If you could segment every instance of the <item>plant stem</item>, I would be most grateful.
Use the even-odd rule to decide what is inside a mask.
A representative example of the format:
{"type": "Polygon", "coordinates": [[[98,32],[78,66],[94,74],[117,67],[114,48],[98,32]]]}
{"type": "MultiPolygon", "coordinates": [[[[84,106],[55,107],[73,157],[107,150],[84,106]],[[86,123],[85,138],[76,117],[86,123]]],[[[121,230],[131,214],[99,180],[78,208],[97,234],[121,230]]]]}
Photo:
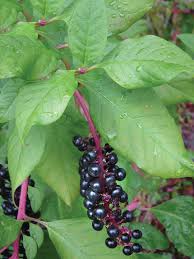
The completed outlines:
{"type": "MultiPolygon", "coordinates": [[[[28,178],[22,183],[21,188],[21,192],[20,196],[19,207],[18,211],[17,220],[25,220],[26,218],[26,206],[28,190],[28,186],[29,182],[28,178]]],[[[19,234],[17,238],[13,244],[13,248],[14,250],[13,255],[9,258],[12,259],[19,259],[19,251],[20,235],[22,234],[19,234]]]]}
{"type": "Polygon", "coordinates": [[[96,148],[98,153],[98,160],[101,167],[100,181],[103,189],[104,187],[104,171],[103,156],[101,146],[100,138],[97,132],[93,121],[89,112],[88,106],[84,98],[77,89],[74,94],[77,104],[80,106],[83,111],[85,117],[88,123],[90,131],[94,139],[96,148]]]}

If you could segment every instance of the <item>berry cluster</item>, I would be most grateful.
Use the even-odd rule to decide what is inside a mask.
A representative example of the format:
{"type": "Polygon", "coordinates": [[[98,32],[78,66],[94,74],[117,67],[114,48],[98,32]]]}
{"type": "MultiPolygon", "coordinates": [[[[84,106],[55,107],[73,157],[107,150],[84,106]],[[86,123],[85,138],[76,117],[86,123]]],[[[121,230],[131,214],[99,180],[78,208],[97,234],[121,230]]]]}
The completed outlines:
{"type": "Polygon", "coordinates": [[[139,230],[131,230],[123,224],[131,222],[134,220],[133,212],[127,210],[123,211],[122,210],[128,203],[128,195],[117,182],[124,180],[126,176],[126,172],[124,169],[117,166],[118,158],[112,147],[108,143],[99,151],[96,150],[94,138],[83,138],[80,136],[75,136],[73,139],[73,143],[78,149],[84,153],[79,162],[80,186],[80,192],[84,199],[84,205],[87,210],[87,215],[92,221],[92,226],[94,230],[101,231],[105,225],[107,229],[108,237],[104,243],[110,248],[116,248],[118,245],[123,246],[123,253],[128,256],[132,255],[134,253],[138,253],[142,251],[142,247],[139,243],[135,243],[130,239],[140,239],[143,233],[139,230]]]}
{"type": "MultiPolygon", "coordinates": [[[[11,187],[9,174],[8,170],[6,166],[0,165],[0,194],[4,201],[2,203],[2,208],[5,215],[17,218],[19,202],[20,198],[21,188],[20,186],[15,192],[14,197],[14,202],[13,204],[11,187]]],[[[23,246],[22,237],[23,234],[28,235],[30,235],[29,229],[29,225],[28,223],[24,223],[21,231],[22,233],[20,242],[19,253],[20,258],[25,259],[27,259],[25,252],[25,250],[23,246]]],[[[40,217],[40,213],[34,213],[32,210],[29,198],[27,198],[26,211],[27,215],[34,218],[38,218],[40,217]]],[[[2,254],[2,259],[6,259],[10,258],[13,252],[13,248],[12,247],[8,247],[2,254]]],[[[29,185],[31,186],[35,186],[34,180],[30,179],[29,181],[29,185]]]]}

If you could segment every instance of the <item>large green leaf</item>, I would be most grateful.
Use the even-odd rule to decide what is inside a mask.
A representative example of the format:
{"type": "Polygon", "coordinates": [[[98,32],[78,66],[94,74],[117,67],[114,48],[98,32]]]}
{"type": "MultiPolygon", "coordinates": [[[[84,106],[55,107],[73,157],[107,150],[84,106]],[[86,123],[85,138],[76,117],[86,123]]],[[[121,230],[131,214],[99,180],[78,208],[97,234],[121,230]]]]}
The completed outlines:
{"type": "Polygon", "coordinates": [[[104,68],[110,77],[121,86],[129,89],[145,87],[150,87],[159,86],[174,80],[178,81],[190,78],[194,75],[194,62],[190,56],[173,44],[165,40],[155,36],[146,36],[135,39],[129,39],[122,42],[119,47],[114,50],[111,54],[111,56],[101,64],[99,66],[104,68]]]}
{"type": "MultiPolygon", "coordinates": [[[[67,220],[55,221],[48,223],[48,230],[50,238],[55,246],[59,254],[61,259],[94,259],[123,259],[127,257],[122,254],[122,248],[117,248],[111,251],[105,246],[104,242],[107,237],[104,232],[96,232],[92,229],[90,221],[86,218],[82,218],[78,219],[71,219],[67,220]]],[[[136,259],[146,259],[157,258],[157,256],[152,258],[152,254],[146,255],[138,255],[134,254],[129,258],[136,259]]]]}
{"type": "Polygon", "coordinates": [[[194,102],[194,80],[192,79],[190,80],[182,81],[173,83],[173,82],[166,85],[159,86],[154,88],[154,90],[156,93],[161,99],[165,105],[177,104],[178,103],[185,102],[189,101],[194,102]]]}
{"type": "Polygon", "coordinates": [[[0,36],[0,57],[1,55],[0,64],[0,79],[15,77],[21,77],[25,79],[30,80],[40,79],[46,76],[51,72],[56,69],[57,62],[55,57],[51,51],[45,48],[41,42],[37,40],[37,41],[26,36],[19,35],[15,35],[11,34],[5,34],[0,36]]]}
{"type": "Polygon", "coordinates": [[[131,161],[134,161],[140,168],[153,175],[167,178],[176,177],[192,176],[194,173],[190,169],[194,170],[193,163],[184,158],[185,149],[183,143],[181,135],[174,121],[169,114],[167,110],[152,89],[138,89],[130,91],[120,87],[106,77],[104,73],[92,72],[85,76],[82,80],[86,87],[84,91],[87,100],[90,106],[90,111],[95,122],[97,128],[104,138],[124,157],[131,161]]]}
{"type": "Polygon", "coordinates": [[[131,25],[142,17],[152,6],[154,2],[154,0],[105,0],[107,7],[107,11],[109,19],[109,31],[113,33],[116,33],[121,32],[125,30],[131,25]]]}
{"type": "Polygon", "coordinates": [[[0,122],[3,123],[8,121],[14,119],[15,115],[15,100],[19,91],[19,90],[24,84],[25,83],[21,80],[17,79],[6,79],[4,80],[0,80],[0,122]]]}
{"type": "Polygon", "coordinates": [[[194,220],[193,216],[194,212],[194,200],[192,197],[184,196],[179,196],[160,205],[152,208],[151,210],[154,214],[161,222],[165,226],[166,232],[169,238],[175,245],[178,250],[184,254],[191,257],[194,253],[194,245],[193,247],[194,239],[194,220]]]}
{"type": "Polygon", "coordinates": [[[30,235],[35,241],[38,247],[40,248],[44,240],[44,234],[43,230],[39,225],[30,223],[30,235]]]}
{"type": "MultiPolygon", "coordinates": [[[[132,229],[138,229],[142,231],[143,235],[143,237],[138,241],[142,246],[144,249],[151,250],[157,250],[155,249],[163,250],[167,249],[169,247],[169,243],[167,238],[165,237],[163,233],[162,233],[157,229],[151,225],[150,224],[140,223],[133,223],[131,226],[132,229]]],[[[134,242],[136,241],[134,240],[133,240],[134,242]]]]}
{"type": "Polygon", "coordinates": [[[69,5],[74,1],[72,0],[56,0],[32,0],[31,2],[33,9],[34,18],[38,20],[39,19],[43,19],[41,18],[47,19],[55,17],[56,15],[60,15],[68,5],[69,5]]]}
{"type": "Polygon", "coordinates": [[[107,24],[106,9],[105,5],[104,0],[80,0],[75,6],[70,24],[69,25],[68,35],[69,39],[69,45],[74,57],[74,62],[76,65],[83,66],[94,64],[102,59],[104,50],[106,45],[107,37],[107,24]]]}
{"type": "Polygon", "coordinates": [[[73,106],[70,105],[61,119],[55,123],[49,126],[45,129],[47,136],[47,142],[46,149],[41,162],[36,171],[36,172],[69,206],[78,195],[79,191],[79,181],[78,166],[79,160],[81,153],[76,150],[72,143],[72,139],[75,135],[80,134],[86,137],[88,133],[87,124],[79,118],[79,113],[74,110],[73,106]]]}
{"type": "Polygon", "coordinates": [[[36,83],[31,84],[27,84],[20,92],[18,97],[16,101],[16,126],[17,124],[19,134],[22,140],[26,136],[33,125],[37,124],[42,125],[46,125],[52,123],[60,118],[67,106],[69,101],[73,94],[77,86],[77,82],[74,76],[74,71],[59,71],[48,80],[46,81],[40,81],[36,83]]]}
{"type": "Polygon", "coordinates": [[[30,236],[23,235],[23,247],[24,245],[26,255],[28,259],[34,259],[36,257],[37,251],[37,245],[35,240],[30,236]]]}
{"type": "Polygon", "coordinates": [[[17,4],[15,0],[3,1],[5,0],[0,0],[0,31],[5,29],[17,21],[18,12],[20,11],[20,7],[18,3],[17,4]]]}
{"type": "Polygon", "coordinates": [[[29,175],[30,175],[32,171],[39,162],[44,151],[45,145],[45,137],[43,129],[39,127],[33,127],[25,141],[26,142],[21,142],[18,134],[17,129],[15,129],[9,139],[8,148],[8,161],[10,177],[11,177],[12,188],[13,194],[15,190],[29,175]]]}
{"type": "Polygon", "coordinates": [[[11,244],[17,237],[20,231],[21,225],[22,227],[22,222],[16,220],[11,218],[4,215],[0,215],[0,249],[1,249],[5,246],[7,246],[11,244]]]}

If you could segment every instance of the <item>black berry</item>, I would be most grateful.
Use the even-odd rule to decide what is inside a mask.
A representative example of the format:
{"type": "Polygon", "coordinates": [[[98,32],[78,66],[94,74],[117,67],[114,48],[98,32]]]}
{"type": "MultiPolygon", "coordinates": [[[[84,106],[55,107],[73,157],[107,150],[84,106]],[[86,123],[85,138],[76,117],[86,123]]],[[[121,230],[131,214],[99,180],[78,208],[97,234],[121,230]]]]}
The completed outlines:
{"type": "Polygon", "coordinates": [[[102,222],[98,220],[93,220],[92,225],[93,229],[97,231],[101,231],[102,230],[104,226],[103,222],[102,222]]]}
{"type": "Polygon", "coordinates": [[[116,248],[117,247],[117,243],[114,239],[110,238],[107,238],[105,242],[106,246],[109,248],[116,248]]]}
{"type": "Polygon", "coordinates": [[[123,249],[123,253],[128,256],[132,255],[133,251],[131,247],[129,246],[125,246],[123,249]]]}
{"type": "Polygon", "coordinates": [[[135,239],[140,239],[142,236],[142,232],[140,230],[136,229],[137,230],[133,230],[132,233],[132,237],[135,239]]]}
{"type": "Polygon", "coordinates": [[[134,253],[138,253],[142,251],[142,246],[140,244],[136,243],[135,242],[132,246],[132,249],[134,253]]]}

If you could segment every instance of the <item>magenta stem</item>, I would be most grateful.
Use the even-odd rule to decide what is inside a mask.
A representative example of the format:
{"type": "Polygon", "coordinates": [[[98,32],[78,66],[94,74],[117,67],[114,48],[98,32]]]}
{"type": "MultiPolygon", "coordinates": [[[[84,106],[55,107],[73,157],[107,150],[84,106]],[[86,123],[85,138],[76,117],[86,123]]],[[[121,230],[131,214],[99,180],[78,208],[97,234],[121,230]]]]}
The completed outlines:
{"type": "Polygon", "coordinates": [[[92,119],[89,111],[88,106],[84,98],[80,93],[78,90],[76,92],[75,90],[74,96],[78,105],[80,106],[83,111],[85,117],[88,123],[90,131],[94,139],[96,148],[98,153],[98,160],[100,164],[102,171],[100,176],[100,180],[103,188],[104,188],[104,176],[103,178],[104,171],[103,156],[101,147],[101,143],[100,138],[96,130],[94,123],[92,119]]]}
{"type": "MultiPolygon", "coordinates": [[[[27,201],[28,187],[29,182],[28,178],[22,183],[21,188],[21,192],[20,196],[19,207],[18,211],[17,220],[25,220],[26,216],[26,205],[27,201]]],[[[9,258],[12,259],[19,259],[19,248],[20,238],[21,234],[20,233],[15,241],[14,240],[13,247],[13,251],[14,249],[13,255],[9,258]]]]}

